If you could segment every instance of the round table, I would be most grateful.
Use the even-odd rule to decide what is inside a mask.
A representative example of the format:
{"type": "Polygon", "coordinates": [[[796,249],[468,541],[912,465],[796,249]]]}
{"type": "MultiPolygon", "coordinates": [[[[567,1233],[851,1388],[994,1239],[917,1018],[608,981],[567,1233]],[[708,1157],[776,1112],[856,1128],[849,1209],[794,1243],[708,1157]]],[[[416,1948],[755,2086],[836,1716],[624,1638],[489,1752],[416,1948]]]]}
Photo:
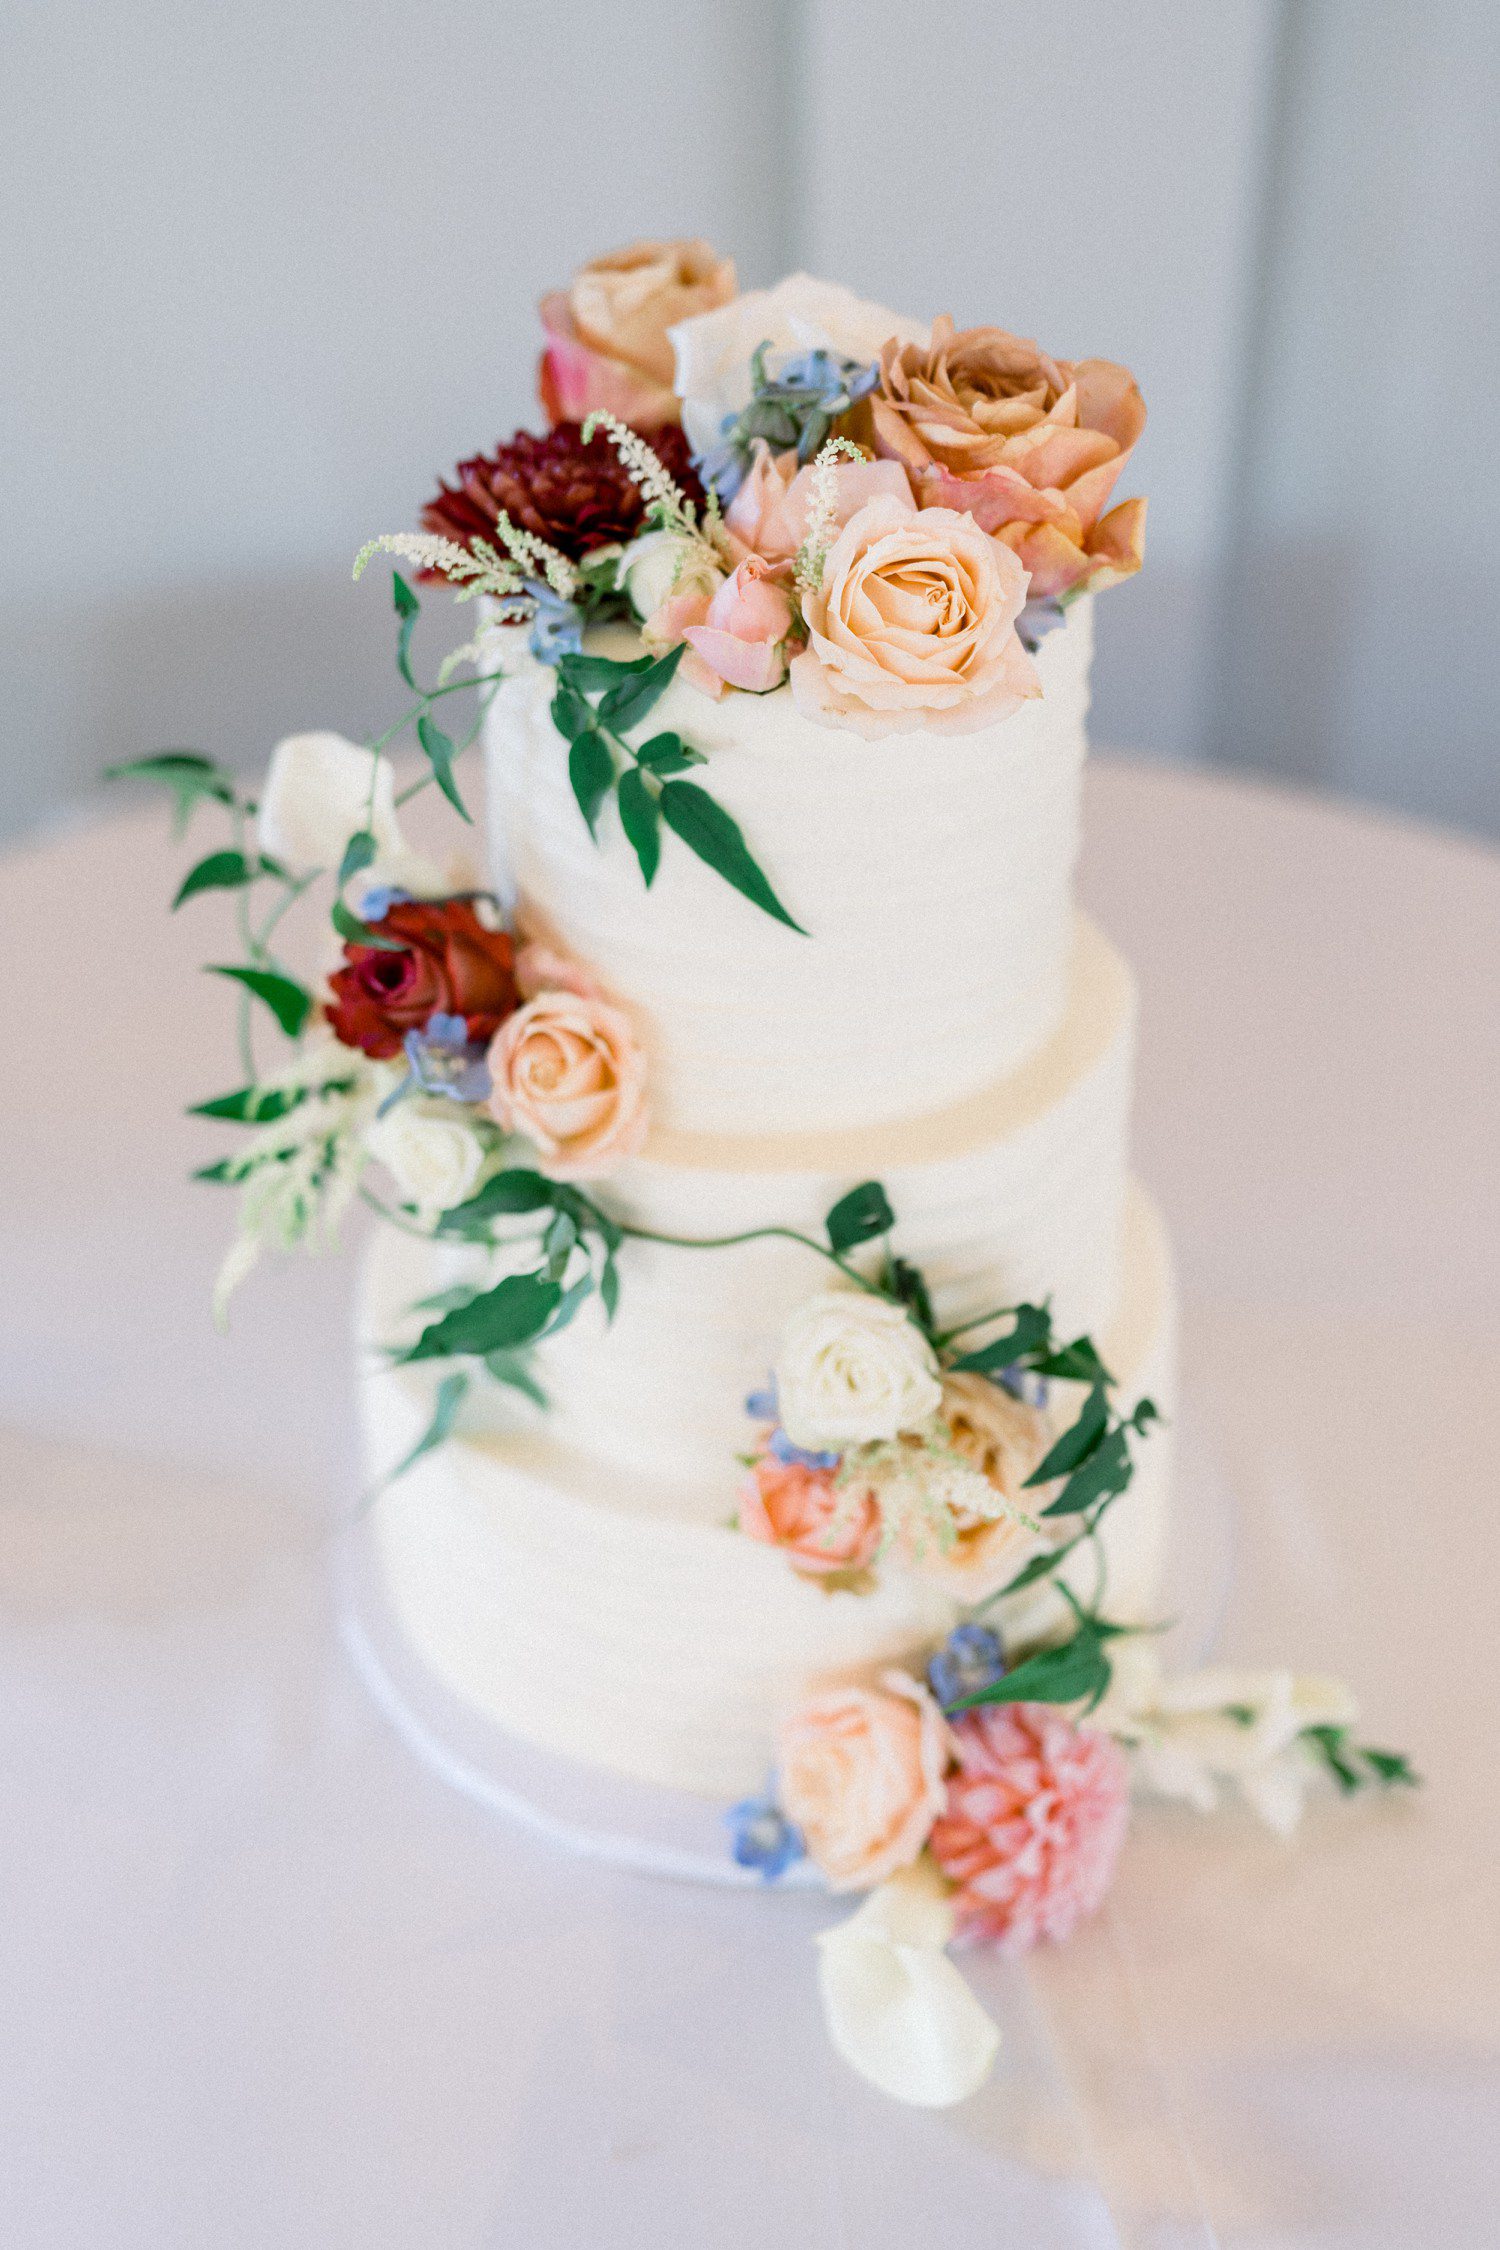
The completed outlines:
{"type": "Polygon", "coordinates": [[[846,2072],[824,2044],[811,1973],[811,1934],[837,1912],[824,1900],[674,1887],[568,1859],[448,1792],[390,1733],[340,1655],[328,1567],[356,1507],[347,1259],[287,1263],[248,1284],[221,1339],[206,1312],[229,1206],[185,1177],[223,1138],[182,1106],[237,1082],[223,990],[198,964],[234,956],[222,899],[165,912],[184,860],[157,805],[88,819],[2,863],[10,926],[0,1242],[0,1730],[5,1776],[0,2239],[12,2250],[302,2250],[781,2246],[1228,2244],[1261,2250],[1469,2250],[1495,2227],[1500,1825],[1492,1675],[1500,1513],[1491,1429],[1500,1388],[1500,858],[1471,843],[1263,787],[1100,760],[1090,776],[1082,899],[1137,965],[1143,998],[1137,1156],[1176,1233],[1185,1292],[1182,1536],[1214,1492],[1228,1497],[1221,1654],[1343,1673],[1363,1695],[1368,1737],[1408,1747],[1427,1780],[1420,1796],[1317,1806],[1292,1847],[1240,1817],[1143,1810],[1106,1921],[999,1985],[1010,2041],[991,2087],[942,2116],[897,2110],[846,2072]]]}

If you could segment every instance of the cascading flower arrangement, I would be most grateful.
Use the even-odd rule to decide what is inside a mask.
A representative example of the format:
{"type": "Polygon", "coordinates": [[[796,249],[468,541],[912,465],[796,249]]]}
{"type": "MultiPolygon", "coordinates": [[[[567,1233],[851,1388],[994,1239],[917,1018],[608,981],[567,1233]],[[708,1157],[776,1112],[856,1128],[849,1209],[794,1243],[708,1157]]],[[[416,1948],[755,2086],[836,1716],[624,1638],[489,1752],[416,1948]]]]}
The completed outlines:
{"type": "Polygon", "coordinates": [[[1131,575],[1142,562],[1145,501],[1114,498],[1146,412],[1129,371],[1105,360],[1065,361],[1002,329],[910,321],[805,275],[740,295],[732,266],[702,241],[644,243],[593,261],[544,301],[539,393],[548,424],[462,460],[421,512],[421,529],[372,539],[354,567],[385,551],[480,607],[480,627],[424,687],[411,655],[422,598],[398,569],[391,582],[405,711],[368,745],[317,732],[280,742],[257,791],[200,753],[173,750],[111,769],[167,786],[182,830],[202,806],[218,808],[229,835],[185,874],[174,907],[214,891],[233,895],[241,958],[212,966],[236,991],[242,1085],[196,1106],[245,1138],[198,1176],[239,1190],[241,1223],[215,1293],[220,1311],[266,1245],[322,1247],[356,1196],[401,1229],[482,1252],[482,1276],[431,1301],[397,1356],[438,1373],[431,1421],[394,1476],[453,1433],[473,1381],[499,1382],[545,1407],[543,1346],[594,1293],[614,1318],[623,1243],[635,1237],[706,1255],[769,1233],[832,1265],[837,1279],[791,1314],[755,1417],[736,1527],[821,1591],[859,1597],[889,1572],[918,1573],[951,1603],[953,1626],[916,1667],[829,1687],[786,1717],[767,1791],[728,1813],[733,1856],[771,1881],[809,1861],[832,1890],[867,1894],[853,1919],[821,1939],[820,1984],[833,2039],[857,2069],[904,2100],[961,2099],[988,2069],[997,2034],[944,1951],[951,1938],[1013,1950],[1064,1936],[1103,1900],[1126,1831],[1131,1786],[1208,1808],[1229,1792],[1285,1832],[1319,1770],[1345,1790],[1414,1779],[1405,1759],[1355,1742],[1353,1700],[1337,1683],[1285,1673],[1163,1675],[1150,1628],[1104,1612],[1099,1527],[1128,1490],[1151,1401],[1128,1406],[1089,1337],[1058,1340],[1046,1307],[1015,1305],[941,1328],[923,1275],[890,1247],[895,1217],[878,1182],[851,1188],[815,1236],[780,1227],[724,1239],[656,1236],[611,1207],[609,1180],[648,1134],[651,1090],[642,1040],[603,963],[568,959],[512,918],[473,868],[440,869],[407,841],[401,810],[430,787],[469,823],[462,764],[508,671],[551,668],[551,713],[580,818],[597,841],[607,801],[649,890],[669,837],[799,942],[805,935],[713,786],[712,761],[690,741],[695,697],[784,694],[807,723],[873,739],[918,728],[938,736],[993,726],[1042,691],[1034,654],[1074,602],[1131,575]],[[314,986],[279,951],[285,915],[322,887],[328,970],[314,986]],[[391,751],[410,732],[424,763],[401,789],[391,751]],[[623,624],[637,635],[624,657],[595,636],[623,624]],[[258,1034],[274,1024],[289,1049],[268,1063],[258,1034]],[[466,729],[444,722],[454,696],[474,698],[466,729]]]}

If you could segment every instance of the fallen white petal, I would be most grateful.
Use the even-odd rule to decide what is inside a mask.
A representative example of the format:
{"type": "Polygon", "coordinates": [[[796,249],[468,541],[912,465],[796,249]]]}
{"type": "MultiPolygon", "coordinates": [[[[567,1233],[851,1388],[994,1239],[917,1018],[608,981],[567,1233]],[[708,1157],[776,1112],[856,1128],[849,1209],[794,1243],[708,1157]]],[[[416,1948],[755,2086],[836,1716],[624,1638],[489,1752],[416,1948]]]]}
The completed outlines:
{"type": "Polygon", "coordinates": [[[939,1880],[922,1867],[906,1870],[872,1893],[852,1918],[819,1938],[819,1985],[829,2039],[848,2065],[889,2097],[918,2107],[943,2108],[967,2099],[987,2078],[1000,2044],[999,2031],[943,1949],[952,1931],[952,1915],[939,1880]]]}

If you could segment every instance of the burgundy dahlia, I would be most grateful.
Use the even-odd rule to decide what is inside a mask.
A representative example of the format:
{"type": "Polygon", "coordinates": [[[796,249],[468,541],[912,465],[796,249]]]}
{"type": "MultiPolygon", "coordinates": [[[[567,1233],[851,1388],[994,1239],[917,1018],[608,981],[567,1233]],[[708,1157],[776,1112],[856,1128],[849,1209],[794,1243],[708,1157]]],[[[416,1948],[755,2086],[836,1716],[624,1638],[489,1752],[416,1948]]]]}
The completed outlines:
{"type": "MultiPolygon", "coordinates": [[[[601,430],[585,446],[580,424],[563,422],[541,436],[523,430],[491,452],[459,463],[452,486],[444,482],[422,513],[422,528],[468,546],[476,537],[493,543],[499,511],[576,561],[597,548],[630,540],[641,530],[645,511],[642,496],[627,474],[607,434],[601,430]]],[[[668,425],[651,433],[648,442],[689,499],[700,503],[704,495],[681,430],[668,425]]]]}

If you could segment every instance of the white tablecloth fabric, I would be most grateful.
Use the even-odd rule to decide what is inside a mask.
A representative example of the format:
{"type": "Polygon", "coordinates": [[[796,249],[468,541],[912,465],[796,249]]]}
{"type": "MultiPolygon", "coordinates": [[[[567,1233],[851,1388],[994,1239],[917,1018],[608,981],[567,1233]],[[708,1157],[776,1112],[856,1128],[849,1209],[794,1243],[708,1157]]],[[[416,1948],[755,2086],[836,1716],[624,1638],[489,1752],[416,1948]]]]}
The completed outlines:
{"type": "Polygon", "coordinates": [[[9,2250],[575,2250],[753,2250],[1209,2243],[1275,2250],[1458,2250],[1500,2239],[1500,1861],[1495,1620],[1500,1591],[1500,860],[1474,846],[1270,791],[1103,762],[1091,776],[1084,900],[1138,965],[1144,997],[1138,1156],[1177,1233],[1186,1301],[1182,1522],[1223,1591],[1222,1652],[1342,1671],[1361,1689],[1371,1738],[1409,1747],[1428,1780],[1421,1798],[1320,1808],[1292,1849],[1238,1818],[1140,1817],[1107,1922],[994,1992],[1010,2033],[1006,2065],[976,2101],[940,2118],[895,2110],[842,2071],[821,2038],[809,1955],[825,1902],[659,1885],[559,1856],[448,1792],[392,1738],[339,1652],[327,1568],[354,1505],[347,1261],[285,1265],[250,1283],[224,1341],[205,1312],[229,1205],[183,1175],[221,1145],[182,1105],[236,1082],[223,989],[196,964],[234,956],[220,900],[164,912],[181,861],[155,808],[84,826],[0,865],[7,915],[0,1225],[0,2242],[9,2250]]]}

